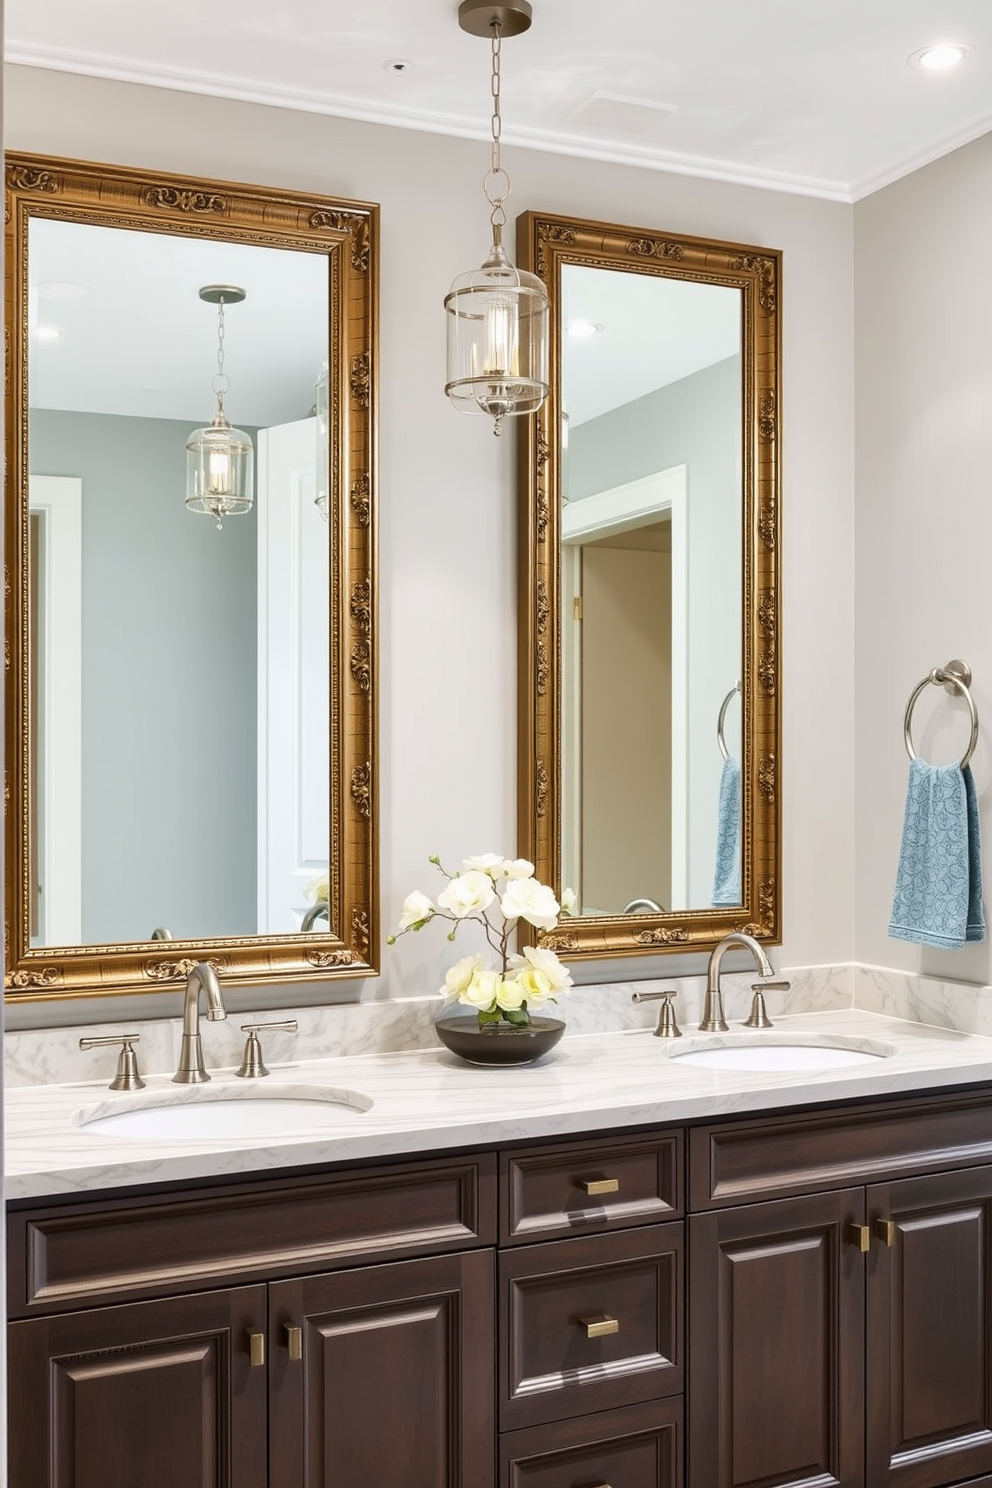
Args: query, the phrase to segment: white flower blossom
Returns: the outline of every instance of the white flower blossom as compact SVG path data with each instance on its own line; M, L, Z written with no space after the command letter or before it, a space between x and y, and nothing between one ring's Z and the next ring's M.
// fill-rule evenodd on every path
M484 954L478 953L461 958L445 974L445 985L440 989L439 996L448 1000L459 998L467 989L477 971L487 969L487 959Z
M438 896L437 904L457 919L483 912L493 903L495 896L492 880L486 872L473 870L452 879L447 886Z
M522 955L513 955L510 965L519 971L528 967L542 975L549 988L549 995L556 995L569 991L572 986L572 977L555 952L546 948L529 946L524 948Z
M423 925L435 914L435 908L429 897L419 891L415 890L408 895L403 902L398 928L400 932Z
M463 860L463 868L468 872L481 872L494 879L502 875L505 867L505 861L500 855L492 853L486 853Z
M563 889L561 896L561 912L563 916L574 916L577 908L577 896L575 890L569 887Z
M507 919L522 918L537 928L548 930L555 928L560 907L551 889L532 878L509 880L500 902L501 911Z
M503 872L508 879L513 880L533 877L534 871L534 864L525 859L518 859L514 860L503 860Z
M501 1010L510 1011L520 1010L525 998L525 991L519 981L513 978L501 979L496 996L497 1005Z
M459 995L458 1000L481 1011L488 1011L494 1007L502 981L502 973L480 966L473 973L467 985Z
M305 897L313 903L328 902L329 898L329 870L318 875L309 882L304 890Z
M529 1009L540 1006L552 997L552 989L549 981L542 971L531 965L527 965L516 973L515 980L522 990Z

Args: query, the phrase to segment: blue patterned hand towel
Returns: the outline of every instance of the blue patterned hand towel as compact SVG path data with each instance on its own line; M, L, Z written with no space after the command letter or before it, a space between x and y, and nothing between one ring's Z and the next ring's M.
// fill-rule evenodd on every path
M919 944L956 949L967 943L985 940L979 812L973 778L969 766L934 766L915 758L910 767L902 840L889 936Z
M715 874L712 901L714 906L741 905L740 870L741 840L741 772L738 760L728 757L724 762L719 789Z

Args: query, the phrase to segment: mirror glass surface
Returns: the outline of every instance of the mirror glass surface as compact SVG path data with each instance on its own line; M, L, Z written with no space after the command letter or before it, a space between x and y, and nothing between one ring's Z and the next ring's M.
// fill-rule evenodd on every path
M609 916L740 904L740 679L742 647L742 430L741 291L733 286L690 282L626 270L564 263L561 274L561 581L562 877L576 894L578 915Z
M328 361L328 262L313 253L35 218L29 228L29 467L32 719L35 784L32 817L32 946L148 941L156 930L181 940L297 932L308 905L305 889L329 864L328 525L315 504L318 451L315 387ZM238 286L246 298L224 308L225 412L254 443L255 492L252 510L222 522L185 507L186 439L214 416L218 313L197 291L211 283ZM299 826L303 847L289 862L279 828L280 779L299 767L304 773ZM301 715L292 719L272 664L299 667ZM292 567L289 536L296 525L304 565Z

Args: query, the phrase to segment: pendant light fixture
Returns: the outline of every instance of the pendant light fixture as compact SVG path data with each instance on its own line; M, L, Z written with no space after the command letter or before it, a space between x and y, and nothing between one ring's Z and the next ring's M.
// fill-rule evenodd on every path
M445 300L447 327L447 394L458 411L489 414L494 420L494 434L501 434L503 417L534 412L548 395L548 342L549 302L544 285L535 275L514 268L502 244L502 231L507 221L505 203L511 192L510 178L501 163L500 61L502 37L521 34L530 28L532 11L528 0L511 0L497 4L490 0L462 0L458 14L460 28L473 35L490 37L492 49L492 138L490 167L484 178L484 191L491 208L492 248L482 267L458 276Z
M229 381L224 371L225 306L239 303L246 298L245 289L230 285L206 285L199 290L200 299L218 306L217 347L217 370L211 386L217 398L217 409L210 425L194 431L187 443L186 505L191 511L210 514L215 518L217 529L221 530L223 517L247 513L252 508L253 489L254 449L249 435L231 425L225 414L224 398L229 389Z

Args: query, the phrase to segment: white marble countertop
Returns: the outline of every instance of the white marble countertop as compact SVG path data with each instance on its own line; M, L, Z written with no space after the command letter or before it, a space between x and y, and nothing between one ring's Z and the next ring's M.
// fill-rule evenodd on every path
M443 1049L348 1057L277 1066L262 1083L236 1079L233 1069L217 1072L207 1087L178 1087L166 1076L151 1076L138 1096L112 1093L95 1082L27 1087L9 1091L5 1103L5 1195L8 1200L37 1199L60 1194L85 1194L135 1185L254 1174L270 1169L417 1155L442 1150L685 1122L861 1098L945 1089L992 1080L992 1039L851 1009L777 1018L773 1029L755 1036L737 1026L727 1035L702 1037L702 1043L841 1038L851 1047L888 1046L892 1054L857 1068L750 1073L704 1069L671 1058L700 1040L691 1028L681 1041L661 1041L644 1029L564 1038L552 1055L523 1068L482 1069L465 1065ZM368 1110L347 1115L332 1133L230 1139L125 1138L85 1130L78 1113L108 1112L150 1100L179 1103L232 1086L242 1097L251 1085L264 1086L266 1097L276 1096L280 1087L330 1088L358 1092L373 1102Z

